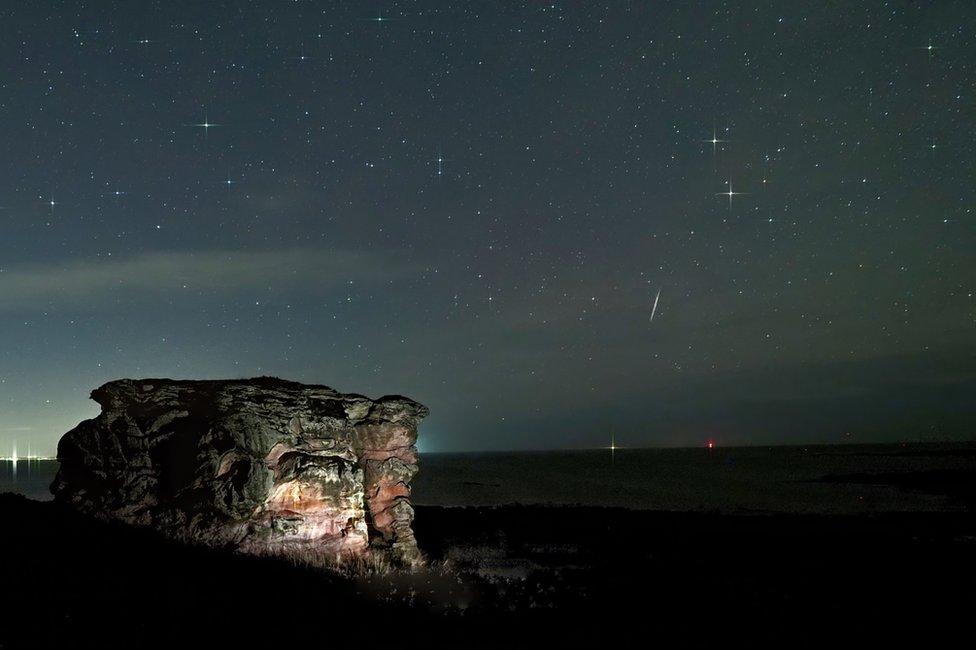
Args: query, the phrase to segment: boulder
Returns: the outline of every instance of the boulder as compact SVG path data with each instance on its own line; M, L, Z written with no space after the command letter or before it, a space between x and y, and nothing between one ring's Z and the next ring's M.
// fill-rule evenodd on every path
M100 416L81 423L62 437L57 450L60 469L51 488L56 500L96 517L152 527L173 538L250 553L283 555L315 564L349 560L379 560L409 567L424 562L411 529L410 481L417 471L417 423L429 413L425 406L402 396L387 396L374 400L361 395L340 393L326 386L306 385L274 378L185 382L166 379L127 379L110 382L93 391L91 397L103 407Z

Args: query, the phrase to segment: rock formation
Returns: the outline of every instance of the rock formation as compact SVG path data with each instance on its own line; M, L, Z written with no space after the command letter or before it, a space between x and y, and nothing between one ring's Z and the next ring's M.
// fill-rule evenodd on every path
M414 565L423 562L411 528L410 480L417 470L417 424L429 411L422 405L402 396L388 396L373 400L357 394L343 394L325 386L305 385L270 377L246 380L188 381L157 379L111 381L93 392L91 397L103 407L100 416L83 422L62 437L57 450L61 468L51 488L56 499L94 516L153 527L172 537L210 545L231 547L248 553L289 555L316 562L354 558L387 559L397 564Z

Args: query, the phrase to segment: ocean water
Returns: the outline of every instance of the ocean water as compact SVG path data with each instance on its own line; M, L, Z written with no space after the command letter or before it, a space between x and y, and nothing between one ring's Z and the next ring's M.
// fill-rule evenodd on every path
M923 481L888 481L887 477L914 477L945 474L976 482L976 443L972 444L718 448L714 449L617 449L613 454L608 450L443 454L423 454L413 486L413 503L420 505L459 506L489 506L515 503L604 506L671 511L832 513L952 511L965 509L966 505L938 487L926 487ZM0 492L12 491L40 500L50 499L49 486L57 469L56 461L20 461L14 474L10 462L0 462ZM864 476L882 479L863 481Z
M57 461L35 461L19 460L15 466L9 461L0 461L0 493L7 492L19 493L36 500L50 500L52 496L49 489L57 471L58 465Z
M952 511L965 509L966 505L938 490L904 489L897 482L870 484L857 481L863 476L909 478L941 473L976 479L976 444L950 444L942 445L902 445L653 449L541 452L465 454L430 454L423 456L420 472L413 481L413 500L415 504L450 506L532 503L623 507L637 509L683 511L825 513L854 513L888 511Z

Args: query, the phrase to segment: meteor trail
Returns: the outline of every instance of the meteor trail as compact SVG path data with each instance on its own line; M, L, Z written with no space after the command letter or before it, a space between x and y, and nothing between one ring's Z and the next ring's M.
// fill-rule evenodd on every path
M653 304L649 322L653 322L656 312L661 292L660 288L657 293Z

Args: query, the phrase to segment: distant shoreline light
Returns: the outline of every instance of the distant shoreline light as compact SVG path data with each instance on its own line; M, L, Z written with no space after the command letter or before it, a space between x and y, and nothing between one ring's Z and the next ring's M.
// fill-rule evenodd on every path
M57 457L51 456L15 456L11 457L0 457L0 462L11 462L15 463L25 461L48 461L57 460Z

